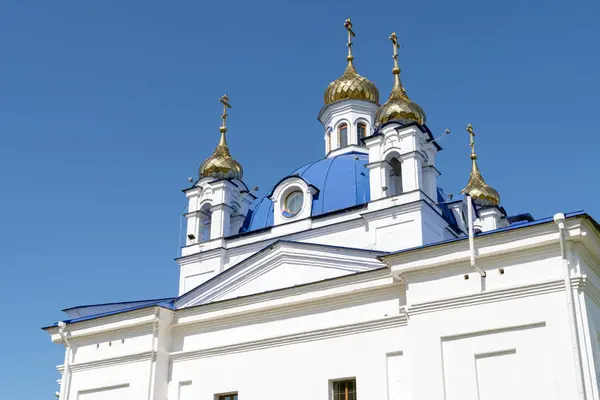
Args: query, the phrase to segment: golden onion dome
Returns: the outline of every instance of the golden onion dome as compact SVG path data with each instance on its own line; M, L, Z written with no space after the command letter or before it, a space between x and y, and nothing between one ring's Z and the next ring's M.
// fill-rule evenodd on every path
M371 81L357 73L350 58L348 64L344 73L341 77L330 83L325 92L324 97L324 101L326 105L339 101L348 99L352 99L368 101L379 105L379 93L377 88Z
M396 35L393 32L389 39L393 42L394 50L394 66L392 71L394 76L394 85L388 99L384 105L380 107L375 116L376 124L380 125L390 121L394 120L406 123L409 122L417 122L422 125L426 123L426 115L422 108L416 103L410 100L402 84L399 76L401 71L398 65L398 57L397 50L399 46Z
M474 150L474 139L475 134L471 125L470 123L466 128L470 135L470 139L471 153L470 157L472 161L472 168L467 186L460 192L469 195L477 205L483 206L498 205L500 204L500 196L498 192L486 183L477 165L477 156Z
M240 163L232 158L227 144L225 135L227 131L226 123L227 113L227 108L231 108L227 95L224 95L220 100L224 107L222 118L223 122L220 128L221 135L219 143L212 155L203 162L199 168L199 179L206 177L243 180L243 169Z
M324 94L324 104L328 105L335 102L343 100L352 99L368 101L379 105L379 93L377 88L371 81L357 73L353 64L352 45L352 37L355 36L350 19L346 19L344 25L348 32L348 54L347 58L348 64L344 73L341 77L330 83Z

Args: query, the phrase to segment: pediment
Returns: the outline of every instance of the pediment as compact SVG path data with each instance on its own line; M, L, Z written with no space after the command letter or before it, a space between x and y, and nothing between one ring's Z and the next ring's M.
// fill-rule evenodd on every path
M376 257L385 253L375 251L296 242L279 241L270 245L241 262L229 268L208 281L176 299L176 308L186 307L283 289L376 269L381 268L382 264Z

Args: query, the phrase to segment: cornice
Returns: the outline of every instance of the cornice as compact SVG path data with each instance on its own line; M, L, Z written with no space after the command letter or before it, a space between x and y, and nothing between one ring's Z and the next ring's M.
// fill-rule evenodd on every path
M335 327L274 337L258 340L211 348L174 352L170 354L173 363L177 362L236 353L275 347L331 338L356 334L373 331L396 328L406 326L407 320L405 315L391 317Z
M365 100L353 99L345 99L340 101L324 105L321 109L317 117L317 119L325 125L329 124L333 118L355 110L367 114L372 114L380 107L376 104Z
M583 293L593 301L596 305L596 306L600 307L600 291L590 280L585 277L583 279L583 286L582 284Z
M212 310L196 309L196 314L179 317L172 327L177 331L197 331L208 327L212 330L219 326L227 327L233 325L255 324L264 321L269 321L288 318L292 315L301 315L318 313L325 309L342 308L352 304L362 304L384 299L403 297L398 284L389 279L385 284L380 283L376 286L369 286L355 289L349 292L343 292L323 294L316 297L299 297L289 302L260 304L256 307L244 307Z
M305 284L253 295L223 300L180 309L176 311L175 317L179 325L199 323L215 318L237 318L237 315L247 315L254 312L265 312L265 310L286 307L296 307L300 304L315 302L322 304L326 301L331 301L336 297L346 296L350 293L357 295L361 292L372 290L393 284L393 280L390 276L387 268L383 267L379 269L361 273L348 275L317 282ZM205 316L212 313L217 316Z
M412 249L381 257L382 261L391 268L396 275L401 275L424 269L428 269L439 266L443 267L453 267L456 263L468 260L470 256L467 239L448 242L430 246ZM475 244L478 254L477 259L500 255L505 256L509 253L532 249L554 243L558 243L558 230L540 229L536 229L499 232L495 234L475 238Z
M156 351L145 351L143 352L132 353L119 356L100 359L84 362L71 364L69 367L72 372L76 372L81 371L112 366L145 361L156 360L158 352Z
M418 269L413 270L402 273L402 278L405 282L410 283L415 280L419 280L429 276L438 274L443 270L464 269L466 265L464 257L444 263L437 264L428 268ZM487 265L498 261L502 261L508 264L512 261L523 261L523 257L522 251L516 250L504 253L500 252L484 256L478 255L476 259L480 261L480 266L483 270L487 270ZM552 242L545 245L541 245L535 248L529 248L526 254L528 258L537 255L544 259L556 257L560 257L560 250L557 243Z
M564 291L564 280L560 279L556 280L546 281L532 284L515 287L511 287L481 292L467 295L459 296L413 304L407 309L408 315L416 315L447 310L449 309L477 305L531 296ZM578 290L584 286L584 280L582 276L570 278L573 288Z

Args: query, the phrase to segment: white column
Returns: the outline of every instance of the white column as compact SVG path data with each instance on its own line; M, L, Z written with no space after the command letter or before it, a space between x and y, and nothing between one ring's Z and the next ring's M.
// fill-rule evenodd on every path
M434 166L430 165L425 165L422 170L423 180L423 190L427 196L435 202L437 201L437 178L440 174Z
M211 207L211 239L221 238L227 236L231 235L231 222L230 220L231 216L232 208L225 204L219 204Z
M420 157L415 151L413 154L402 160L402 183L404 192L408 192L423 188L422 177L422 162Z

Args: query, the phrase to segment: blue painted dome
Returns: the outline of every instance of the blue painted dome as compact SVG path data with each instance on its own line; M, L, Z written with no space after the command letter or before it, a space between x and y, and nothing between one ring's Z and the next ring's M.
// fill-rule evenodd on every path
M366 203L370 200L369 172L365 165L368 163L368 154L352 152L320 160L302 166L283 179L294 176L301 178L318 189L318 193L313 198L311 216L315 216L335 211ZM274 222L274 209L273 204L269 197L275 187L273 187L268 194L256 202L253 210L249 212L241 232L246 232L272 226Z

